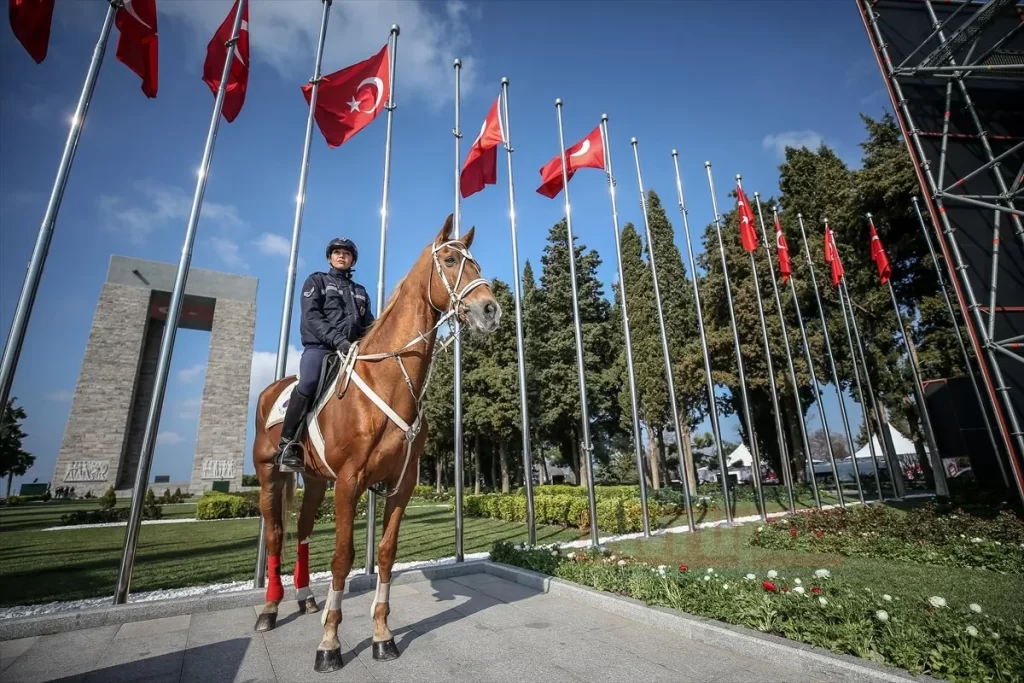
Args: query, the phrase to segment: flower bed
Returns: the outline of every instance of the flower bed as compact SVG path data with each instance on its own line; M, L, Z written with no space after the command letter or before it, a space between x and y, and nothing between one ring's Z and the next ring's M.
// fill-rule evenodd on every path
M772 571L720 572L713 568L663 565L655 567L612 555L606 549L582 551L553 548L524 548L499 540L491 551L490 559L669 608L738 625L877 662L954 681L1024 681L1024 628L988 614L978 603L954 604L939 595L921 600L867 590L854 590L822 569L799 576Z
M945 514L933 503L905 512L881 505L805 512L757 527L749 539L750 545L770 549L807 551L873 557L932 565L990 570L1005 573L1024 574L1024 523L1010 511L1004 511L987 518L954 511Z

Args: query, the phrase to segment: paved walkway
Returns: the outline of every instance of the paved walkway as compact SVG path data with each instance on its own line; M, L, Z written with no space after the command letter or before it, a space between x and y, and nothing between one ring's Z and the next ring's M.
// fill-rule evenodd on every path
M834 674L812 673L790 664L769 661L678 635L550 593L543 593L489 574L482 573L392 585L390 625L402 654L399 659L387 663L373 661L370 647L372 590L345 595L341 634L344 669L327 675L312 671L314 652L322 634L319 615L299 615L293 600L283 603L276 630L263 634L252 632L258 607L246 607L121 624L0 642L0 682L15 683L46 681L93 683L146 683L338 681L544 681L677 681L782 682L842 681Z

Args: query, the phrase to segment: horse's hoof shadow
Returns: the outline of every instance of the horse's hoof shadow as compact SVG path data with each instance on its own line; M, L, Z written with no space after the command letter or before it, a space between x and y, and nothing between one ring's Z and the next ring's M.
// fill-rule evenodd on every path
M317 650L314 665L314 671L321 673L327 673L336 671L342 669L343 665L341 650L340 647L333 650Z
M372 655L374 660L379 661L390 661L398 658L400 653L395 643L394 637L386 641L372 643Z
M300 614L310 614L318 612L319 610L315 597L311 596L303 600L298 602L298 610Z
M260 614L257 620L254 630L258 632L265 632L275 629L277 617L277 612L266 612Z

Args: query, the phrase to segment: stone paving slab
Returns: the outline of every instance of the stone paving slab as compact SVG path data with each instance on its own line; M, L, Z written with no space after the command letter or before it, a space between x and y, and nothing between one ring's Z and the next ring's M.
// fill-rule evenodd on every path
M316 674L312 668L315 649L323 634L319 614L301 615L294 600L283 601L275 630L263 634L252 631L260 607L252 605L133 621L0 641L0 679L3 683L70 682L194 683L207 682L267 683L309 681L365 683L409 681L635 681L782 682L807 683L914 680L907 673L822 654L819 650L667 610L652 609L626 599L505 566L483 563L477 573L421 575L419 580L393 578L390 625L402 656L386 664L372 660L370 608L373 592L357 584L346 591L340 632L344 669L330 674ZM326 590L314 590L321 605ZM125 620L139 614L125 611Z

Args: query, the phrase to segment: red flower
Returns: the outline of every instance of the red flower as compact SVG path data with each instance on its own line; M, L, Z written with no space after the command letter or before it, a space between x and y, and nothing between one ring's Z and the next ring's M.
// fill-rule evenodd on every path
M681 572L685 572L688 570L688 566L684 564L680 564L682 565L679 565L679 571Z
M794 527L790 529L790 534L792 538L796 538L798 534L798 530Z
M817 587L812 587L811 591L812 593L813 594L818 595L822 593L822 592L821 588Z
M816 537L820 539L821 538L825 535L824 534L821 530L815 532Z
M769 592L776 592L776 586L770 581L765 580L762 584L764 589Z
M790 591L789 587L783 587L782 590L782 592L787 593Z

